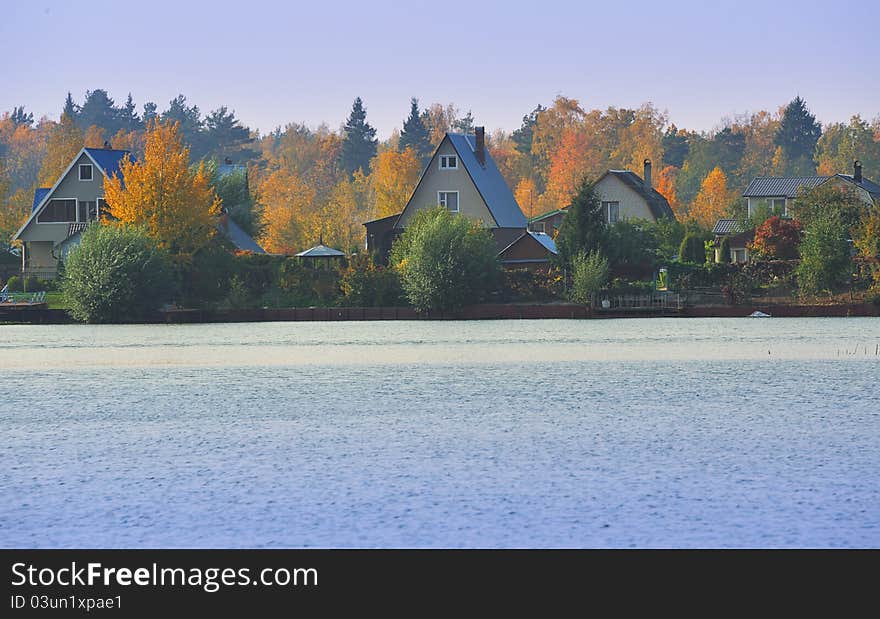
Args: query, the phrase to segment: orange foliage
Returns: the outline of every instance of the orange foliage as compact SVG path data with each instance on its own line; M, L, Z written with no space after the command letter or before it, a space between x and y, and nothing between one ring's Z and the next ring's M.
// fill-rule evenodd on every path
M375 195L375 217L379 218L402 212L412 193L419 178L422 167L419 158L413 149L408 148L401 152L389 149L378 154L371 163L371 169L370 182Z
M657 176L655 184L655 189L667 199L677 219L683 219L685 215L682 206L678 200L675 188L675 182L678 170L675 166L670 165L663 168Z
M727 214L734 196L728 188L726 174L717 166L704 178L699 192L689 212L689 217L695 221L703 228L712 228L716 221Z

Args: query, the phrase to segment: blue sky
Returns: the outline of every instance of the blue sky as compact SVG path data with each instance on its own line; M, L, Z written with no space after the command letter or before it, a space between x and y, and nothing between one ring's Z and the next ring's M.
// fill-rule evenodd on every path
M515 129L525 113L560 94L579 99L584 107L635 106L650 100L682 128L710 129L726 116L764 109L774 110L800 93L821 122L841 121L857 113L869 119L880 114L880 84L874 28L880 21L880 3L839 1L602 2L434 1L311 2L255 0L230 2L62 0L0 0L0 111L22 103L37 116L58 117L67 90L80 102L86 89L105 88L120 103L130 90L139 109L145 100L156 100L161 111L181 91L204 112L226 104L249 126L265 131L294 120L313 126L325 121L334 129L344 121L355 95L364 98L370 119L383 138L404 120L411 95L423 102L453 102L489 128Z

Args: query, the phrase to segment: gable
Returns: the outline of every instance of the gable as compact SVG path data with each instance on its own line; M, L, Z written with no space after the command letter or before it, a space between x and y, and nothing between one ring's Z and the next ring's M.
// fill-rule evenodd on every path
M596 192L603 201L619 202L619 214L621 219L645 219L651 221L656 220L649 205L642 195L620 179L614 174L606 174L596 185Z
M461 160L460 156L447 135L441 142L424 171L413 193L395 224L395 228L404 228L418 211L438 206L438 192L458 191L459 213L471 219L482 221L484 226L493 227L497 225L491 212ZM459 157L457 169L440 169L440 157L452 155Z
M848 190L853 191L858 195L860 199L868 205L873 205L873 198L869 192L864 188L855 183L851 178L841 175L837 175L827 179L827 180L824 184L828 184Z
M549 261L556 254L555 250L555 245L548 235L540 235L547 238L542 242L537 235L529 233L524 233L500 252L498 256L501 261L509 263L524 262L534 262Z

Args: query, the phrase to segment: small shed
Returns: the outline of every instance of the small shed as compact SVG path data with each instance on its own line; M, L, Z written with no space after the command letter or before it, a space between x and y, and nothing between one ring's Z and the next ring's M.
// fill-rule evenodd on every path
M339 250L324 245L322 238L318 245L296 254L296 257L313 268L336 268L341 266L346 254Z

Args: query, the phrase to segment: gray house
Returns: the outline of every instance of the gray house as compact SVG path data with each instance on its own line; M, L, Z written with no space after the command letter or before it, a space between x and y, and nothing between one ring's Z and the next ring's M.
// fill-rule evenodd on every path
M106 209L103 186L104 178L118 174L121 162L131 154L126 150L83 148L72 161L53 187L36 189L30 217L12 238L22 242L22 275L49 279L55 279L59 260L63 259L71 248L78 244L81 233L89 223L97 221ZM218 219L216 228L238 249L264 253L249 235L224 213Z
M554 241L545 235L533 242L518 243L515 261L507 259L512 244L523 236L532 234L527 227L528 222L486 146L484 127L476 127L474 135L447 133L436 149L401 213L365 223L367 232L366 247L369 252L377 252L383 257L387 257L394 239L400 234L418 211L440 205L453 212L479 222L493 233L502 264L545 264L556 253Z

